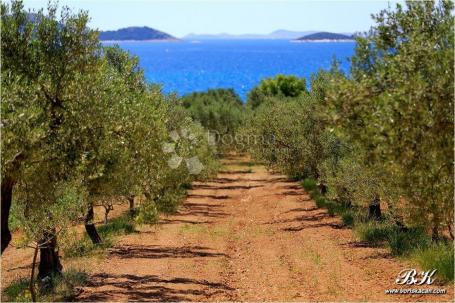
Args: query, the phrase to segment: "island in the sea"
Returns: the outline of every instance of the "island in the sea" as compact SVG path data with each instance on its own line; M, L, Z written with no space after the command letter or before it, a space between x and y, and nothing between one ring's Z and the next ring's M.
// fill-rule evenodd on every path
M143 26L145 27L131 27L123 28L113 31L101 31L98 38L102 41L145 41L164 40L168 40L172 41L174 40L179 40L173 36L161 31L149 27Z
M299 42L323 42L328 41L332 42L332 41L336 42L353 41L354 41L354 39L353 35L349 35L336 33L326 32L316 32L318 33L313 33L296 39L292 41Z

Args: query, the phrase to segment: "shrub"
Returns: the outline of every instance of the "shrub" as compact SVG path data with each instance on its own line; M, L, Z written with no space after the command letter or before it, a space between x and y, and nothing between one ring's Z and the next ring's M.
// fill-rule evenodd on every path
M321 197L323 197L320 192L316 189L315 189L311 191L309 191L309 193L310 197L315 200Z
M81 257L102 252L105 249L109 248L113 246L113 241L107 237L103 237L102 243L98 244L94 244L87 235L84 235L82 239L78 239L76 238L71 241L67 241L63 243L62 247L64 254L64 256L68 258Z
M182 203L186 195L186 190L182 189L177 190L176 188L176 190L172 190L164 192L164 193L161 197L156 200L156 203L158 211L167 214L171 214L176 212L178 208Z
M303 182L303 186L305 190L310 191L314 190L316 187L316 181L314 179L310 178L306 178Z
M98 227L98 231L102 239L102 243L98 244L93 244L89 237L85 234L81 239L74 235L67 240L63 242L63 250L65 257L80 257L101 252L113 246L113 240L114 236L133 233L135 230L135 226L129 214L125 214L111 220L109 223Z
M334 216L335 214L339 213L340 207L337 202L331 201L326 201L325 203L325 207L326 207L330 216Z
M6 301L17 302L30 302L31 300L31 296L29 290L28 291L29 285L29 280L24 278L14 281L3 290L3 292L6 297L7 298L2 297L2 301L6 299L8 300Z
M354 224L354 215L352 211L346 210L348 211L343 212L342 215L342 220L344 225L347 226L352 227Z
M64 272L62 276L54 276L52 281L54 286L49 292L44 292L42 291L37 293L37 299L44 302L49 301L70 301L74 299L77 294L76 287L82 286L87 282L88 276L86 272L73 269L69 269ZM1 297L4 301L19 302L31 302L32 298L29 289L30 280L23 278L13 282L4 289L4 294L6 298Z
M417 229L412 229L405 231L398 229L398 228L391 232L388 238L388 243L391 250L392 254L397 255L406 255L410 253L414 249L419 248L423 248L428 247L431 241L429 237L421 230Z
M370 221L371 222L361 223L356 225L354 229L355 234L356 234L360 241L367 242L373 245L376 245L380 244L388 239L389 235L393 232L395 227L391 224L382 222Z
M322 208L326 206L326 201L323 197L319 196L318 197L314 199L317 207L320 208Z
M437 270L436 274L438 278L442 279L444 281L454 281L454 248L452 245L442 244L434 244L425 248L416 249L411 255L411 258L417 262L424 270L430 270L435 269Z
M107 224L103 225L98 228L98 231L102 237L108 237L111 235L127 234L135 232L135 228L134 224L128 215L123 215L121 216L113 219Z
M69 269L60 276L56 276L53 280L54 286L51 291L51 292L46 294L40 301L70 301L74 300L78 293L76 287L84 285L87 281L88 275L86 272L73 269Z
M136 217L135 216L135 221L140 224L153 224L159 221L159 212L156 206L156 204L150 201L147 201L147 202L141 205L138 209L138 213Z

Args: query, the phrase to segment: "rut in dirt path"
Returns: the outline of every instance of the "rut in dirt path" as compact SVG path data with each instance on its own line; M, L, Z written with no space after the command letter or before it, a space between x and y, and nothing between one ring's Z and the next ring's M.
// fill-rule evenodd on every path
M343 227L339 219L329 217L325 211L316 208L314 203L297 182L289 181L285 176L268 173L264 167L252 165L247 158L233 157L225 160L225 167L216 179L203 183L195 183L184 204L177 214L162 219L158 227L141 229L138 233L126 236L111 250L107 258L94 267L88 285L78 299L88 301L327 301L426 301L430 300L449 301L453 298L453 290L443 296L390 296L383 294L387 288L396 288L394 281L397 273L409 265L396 260L384 249L367 247L359 244L353 240L352 231Z

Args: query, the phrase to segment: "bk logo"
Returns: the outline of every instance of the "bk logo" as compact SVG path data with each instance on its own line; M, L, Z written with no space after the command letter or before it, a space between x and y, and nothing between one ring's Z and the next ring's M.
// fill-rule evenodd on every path
M401 271L398 275L397 279L395 280L396 284L400 284L401 285L405 284L410 285L421 285L426 284L431 285L434 281L435 279L433 277L435 273L438 270L434 269L432 270L419 272L415 269L406 269Z

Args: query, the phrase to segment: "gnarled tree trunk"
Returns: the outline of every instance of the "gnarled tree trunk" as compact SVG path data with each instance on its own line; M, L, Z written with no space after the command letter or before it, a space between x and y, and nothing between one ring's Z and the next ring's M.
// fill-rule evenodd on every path
M20 168L22 163L26 157L23 151L15 155L10 167L9 172L1 176L1 236L1 254L6 249L10 242L12 238L9 228L9 217L12 200L13 189L16 182L15 175Z
M327 186L322 182L320 182L318 186L319 188L319 190L322 195L326 195L327 191Z
M134 206L135 208L134 200L134 196L129 196L127 197L129 204L129 212L130 216L133 216L134 214Z
M96 229L95 225L93 221L94 217L94 213L93 206L94 205L90 204L86 215L84 219L84 223L86 231L93 243L94 244L100 244L102 241Z
M370 202L369 207L369 218L375 220L380 220L382 217L380 205L380 200L379 196L377 196Z
M57 250L57 238L54 232L45 232L38 244L40 248L40 260L38 270L38 279L42 280L47 277L51 277L62 273L62 268Z
M111 206L110 204L108 205L103 205L104 209L105 207L104 220L104 221L105 226L108 222L108 216L110 212L110 211L114 209L112 204Z
M4 177L6 178L2 178L1 185L1 254L9 244L12 238L9 228L8 224L9 216L12 200L12 195L14 184L14 179L9 177Z

